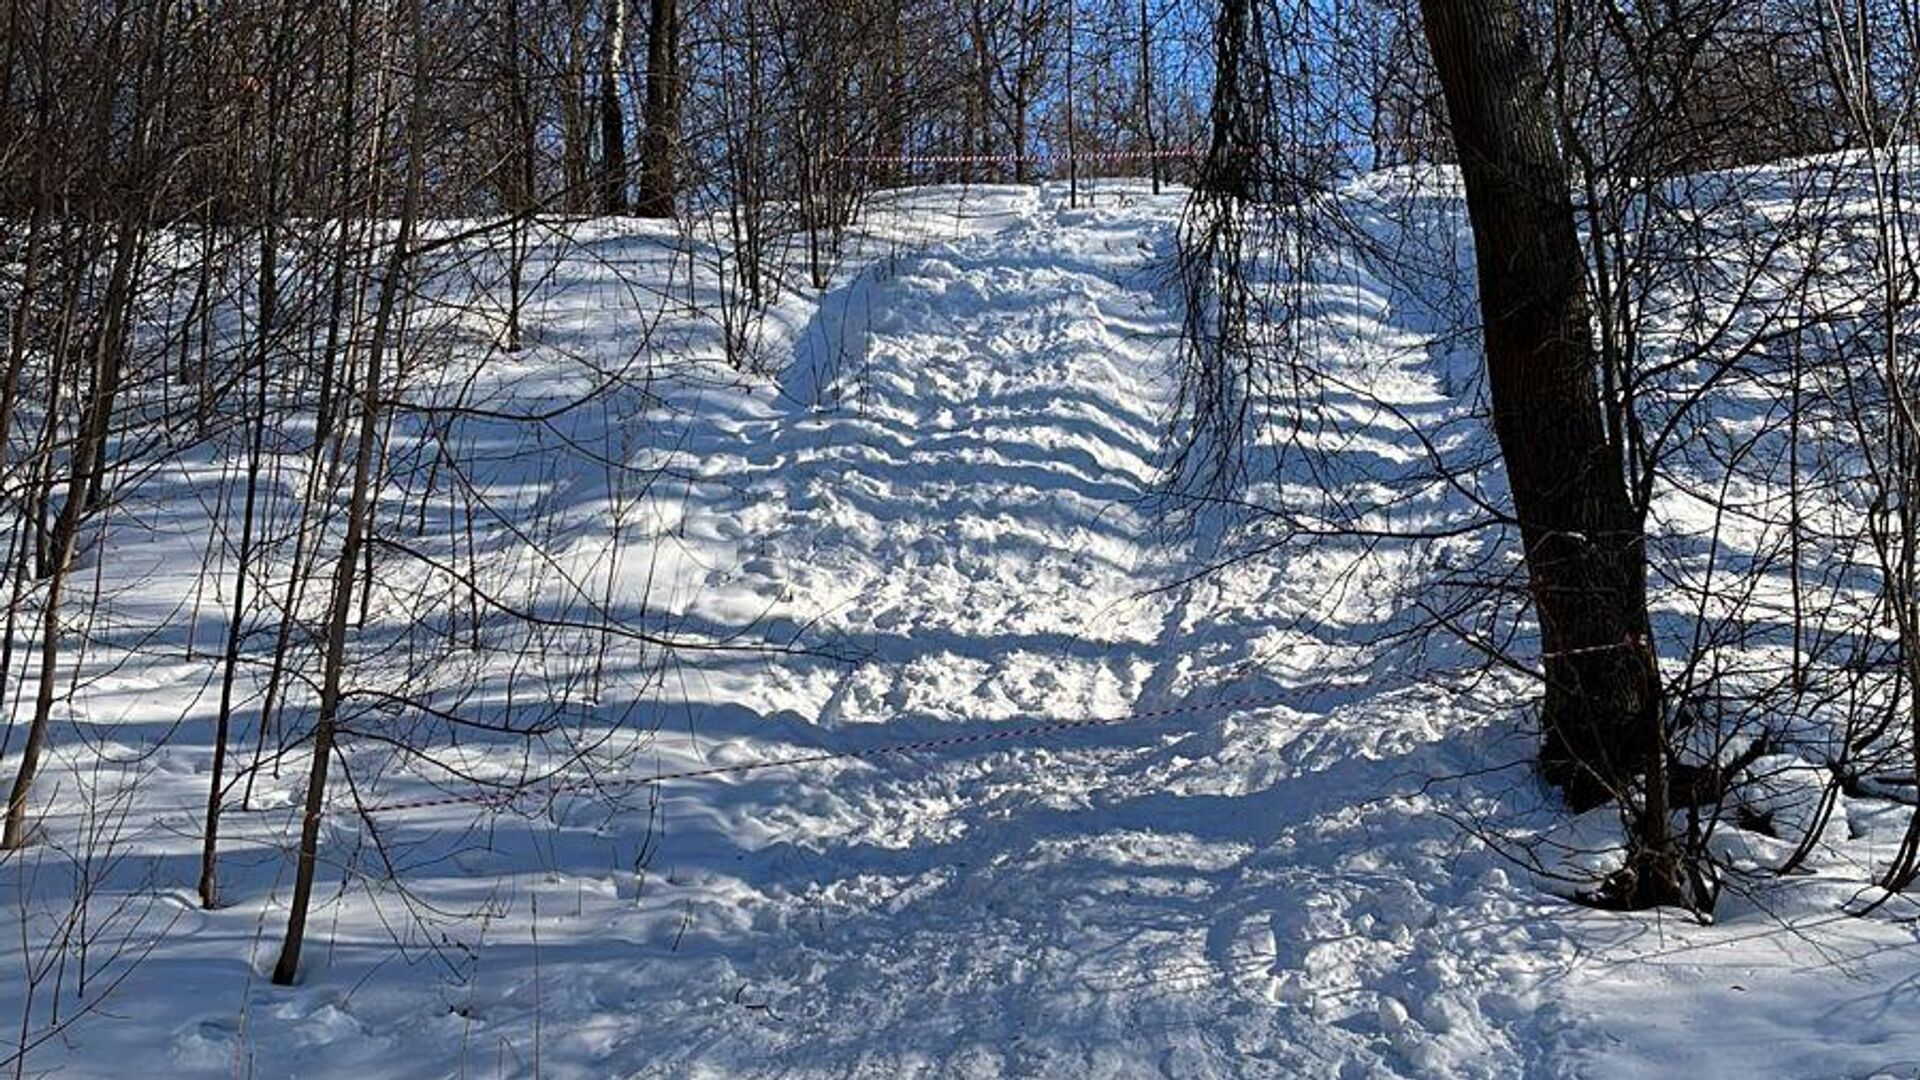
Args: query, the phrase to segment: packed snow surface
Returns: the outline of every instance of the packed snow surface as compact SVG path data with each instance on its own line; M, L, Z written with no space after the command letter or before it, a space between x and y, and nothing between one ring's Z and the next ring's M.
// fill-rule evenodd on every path
M259 810L235 811L222 909L201 912L191 897L207 762L205 668L131 652L92 686L94 709L59 725L41 844L0 864L18 946L0 953L0 1015L53 1035L33 1047L25 1068L81 1075L1106 1077L1849 1076L1920 1073L1920 954L1896 904L1865 920L1838 914L1857 887L1822 874L1729 897L1711 927L1668 913L1606 914L1573 905L1482 841L1485 831L1578 830L1529 772L1524 682L1441 678L1388 629L1430 553L1327 537L1197 575L1217 553L1208 528L1166 529L1153 494L1173 392L1179 312L1169 266L1183 196L1112 184L1075 210L1061 188L928 188L882 199L828 289L780 299L765 326L768 375L738 375L705 358L690 331L683 371L662 377L643 452L673 475L645 493L617 565L675 634L769 648L675 659L646 698L619 712L620 775L542 798L405 807L463 793L461 782L420 764L385 767L363 801L398 809L329 814L306 969L293 989L266 981L285 912L302 761L290 760ZM1456 389L1461 359L1397 290L1358 272L1314 316L1398 417L1352 403L1334 452L1379 467L1423 459L1407 430L1472 423ZM28 983L85 839L85 762L100 748L140 765L93 918L125 922L94 978L122 979L91 1013L66 1016L76 974ZM538 388L543 348L619 352L635 321L585 257L560 266L533 311L523 377ZM109 572L156 583L201 540L163 535L105 556ZM599 222L595 259L641 265L666 239L638 223ZM1888 856L1905 821L1891 806L1858 805L1853 826L1860 859ZM506 776L525 764L481 741L461 749L471 773ZM812 763L634 784L646 776L819 755ZM548 477L542 498L604 499L604 480ZM1400 511L1443 521L1457 509L1432 491ZM1456 199L1428 225L1463 236ZM568 543L598 551L589 513Z

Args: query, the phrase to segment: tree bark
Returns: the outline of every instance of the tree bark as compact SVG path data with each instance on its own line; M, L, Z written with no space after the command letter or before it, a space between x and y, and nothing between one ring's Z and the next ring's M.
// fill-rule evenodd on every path
M1236 200L1251 199L1253 154L1258 139L1253 129L1252 108L1241 70L1259 39L1251 25L1254 18L1251 0L1224 0L1215 27L1215 81L1209 119L1209 149L1197 186L1204 191Z
M564 179L564 205L568 213L588 213L597 203L592 165L591 145L592 129L597 106L588 90L590 61L587 56L588 42L586 27L587 0L568 0L567 45L565 65L561 73L561 156Z
M1425 27L1457 142L1474 240L1493 417L1522 534L1530 590L1541 626L1547 687L1543 711L1542 771L1578 810L1626 793L1630 776L1662 766L1661 693L1647 610L1643 522L1630 501L1617 457L1608 444L1599 389L1582 250L1576 231L1565 166L1554 141L1543 79L1517 0L1422 0ZM1646 828L1665 832L1665 822L1646 821Z
M625 117L620 95L619 78L625 63L626 52L627 0L608 0L603 31L605 35L599 79L601 149L602 211L608 214L619 214L625 212L627 182Z
M993 66L991 60L990 24L992 16L987 12L984 0L975 0L970 9L969 37L972 50L971 72L973 84L968 99L962 148L969 160L962 165L962 181L972 183L996 175L990 163L979 159L990 158L994 151L991 129L993 121Z
M650 0L647 55L645 124L635 213L644 218L670 218L675 214L682 91L678 62L680 22L677 0Z
M1138 97L1138 110L1145 138L1145 147L1148 155L1153 195L1161 194L1162 169L1154 119L1155 95L1153 72L1153 50L1152 27L1147 0L1139 0L1138 9L1139 80Z

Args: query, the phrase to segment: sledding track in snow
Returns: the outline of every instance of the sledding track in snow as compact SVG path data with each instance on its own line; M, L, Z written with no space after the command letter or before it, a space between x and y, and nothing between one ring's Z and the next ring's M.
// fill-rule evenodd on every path
M406 894L375 879L325 896L303 985L282 991L260 979L282 912L282 859L269 826L253 825L228 861L230 907L201 914L168 888L190 862L207 753L191 727L156 753L124 889L161 891L181 917L113 999L131 1018L95 1017L37 1051L33 1064L100 1076L142 1059L181 1075L526 1075L561 1076L1658 1076L1672 1047L1698 1046L1719 1065L1768 1050L1752 1031L1802 1031L1777 1064L1894 1062L1913 1041L1891 1009L1851 1028L1813 1030L1795 1004L1810 995L1845 996L1852 976L1907 938L1881 925L1822 931L1814 967L1770 921L1720 931L1574 909L1526 880L1463 827L1546 828L1562 817L1525 770L1524 687L1481 681L1468 693L1428 677L1410 651L1375 647L1427 564L1355 541L1321 537L1188 581L1211 550L1160 529L1152 499L1177 326L1166 272L1182 200L1127 185L1076 211L1058 188L924 189L876 204L874 234L824 296L789 298L772 314L779 378L659 387L670 404L642 441L671 463L621 561L677 632L799 644L806 652L686 660L632 716L641 734L628 777L841 751L833 761L524 803L507 815L459 803L329 824L326 850L362 860L375 839L403 855ZM1320 298L1312 323L1378 400L1336 397L1322 465L1354 481L1422 462L1403 424L1464 425L1456 352L1418 300L1358 273ZM626 296L583 261L553 276L558 294L531 315L530 340L619 355ZM856 756L882 746L1139 713L1139 721L895 755ZM397 769L381 775L384 802L444 796L446 777ZM123 676L132 697L191 696L188 676L134 665ZM613 222L593 250L644 262L661 244ZM573 476L542 494L589 503L607 493ZM1405 509L1435 522L1465 511L1440 496ZM583 513L573 543L611 544ZM1621 1032L1656 1032L1667 1042L1627 1050ZM1458 232L1458 209L1423 222L1438 234ZM1703 1014L1726 1028L1719 1042L1694 1039ZM1764 1001L1744 1026L1735 994ZM1207 709L1246 696L1273 704Z
M700 515L735 521L742 538L706 595L764 597L766 623L856 659L784 663L718 697L763 702L748 713L710 712L691 726L708 759L752 761L772 731L800 746L860 747L1056 718L1112 716L1253 693L1295 699L1296 706L1197 713L904 760L851 761L664 792L665 840L637 909L612 912L585 939L633 941L641 952L607 963L620 1019L597 1012L591 1031L619 1033L589 1056L610 1065L643 1054L664 1075L1296 1075L1334 1071L1498 1075L1533 1065L1560 1021L1523 987L1567 948L1543 921L1488 919L1524 893L1415 793L1421 779L1477 760L1482 717L1416 687L1372 697L1327 687L1355 631L1335 618L1317 641L1302 605L1347 595L1351 555L1279 559L1171 590L1191 556L1156 526L1151 507L1177 324L1165 301L1173 200L1161 201L1156 229L1141 229L1141 204L1070 211L1053 191L1002 193L996 228L877 260L824 299L802 334L776 409L734 432L743 449L709 488L725 494ZM1387 591L1341 602L1353 620Z

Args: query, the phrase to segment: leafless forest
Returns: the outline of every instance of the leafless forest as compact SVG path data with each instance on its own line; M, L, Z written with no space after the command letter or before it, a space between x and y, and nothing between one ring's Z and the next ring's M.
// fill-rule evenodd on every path
M552 839L572 828L639 906L676 825L665 782L827 761L923 760L988 737L1021 747L1094 720L1264 708L1291 693L1441 692L1479 719L1469 748L1351 781L1356 808L1404 792L1469 847L1515 872L1516 902L1795 933L1792 915L1905 927L1920 863L1920 357L1914 350L1920 9L1905 0L537 0L7 0L0 12L0 701L8 958L0 1059L13 1075L115 1072L86 1033L131 1022L175 942L224 912L238 929L180 962L203 993L357 983L313 958L346 918L392 954L470 988L500 895L435 883L510 820L530 839L511 872L573 880ZM944 614L990 611L1067 542L971 562L893 534L886 498L1036 484L1010 445L1143 519L1126 598L1184 596L1186 645L1159 640L1135 666L1190 659L1179 675L1137 676L1093 630L1029 628L1044 593L977 634L892 629L847 577L809 587L792 571L751 604L722 592L798 519L878 522L843 532L882 568L938 565L977 579ZM1168 392L1090 421L1090 440L1139 420L1141 479L1004 425L961 457L915 441L993 427L945 406L854 437L923 469L822 497L808 487L806 424L880 423L899 394L945 393L981 355L1041 357L1052 338L966 339L964 319L1045 294L1034 267L1098 275L1118 250L1138 263L1105 278L1152 300L1164 322L1064 294L1057 316L1102 324ZM1573 1068L1523 1023L1485 1020L1492 1058L1425 1059L1394 1040L1426 1020L1384 997L1358 1008L1370 1039L1267 1062L1284 1071L1350 1061L1377 1075L1556 1075ZM925 720L906 676L924 656L958 655L955 685L1053 648L1055 669L1104 662L1119 696L1057 681L1008 713ZM827 1027L730 1058L615 1056L556 1075L955 1073L962 1059L815 1058ZM538 1075L557 1015L519 1008L475 1071ZM747 848L811 787L773 779L714 841ZM820 718L856 699L869 666L897 731L860 743ZM698 744L700 708L743 711L738 755L660 750L669 732ZM182 1072L301 1073L236 1037ZM1222 644L1243 631L1337 644L1310 661ZM1041 806L1063 780L1020 772L992 797ZM659 916L673 950L706 932L691 899ZM1049 417L1101 387L1074 373L1037 395ZM377 1075L467 1075L461 1063L397 1056ZM1122 1061L1047 1058L1039 1073L1132 1075ZM1262 1075L1260 1051L1212 1057L1192 1075ZM535 889L529 987L552 980ZM1283 799L1195 821L1319 813ZM886 789L877 808L976 797ZM1262 568L1268 592L1202 612ZM1374 589L1366 619L1333 613L1348 588ZM826 529L792 564L836 565ZM717 534L738 566L685 553ZM1285 932L1262 945L1282 982Z

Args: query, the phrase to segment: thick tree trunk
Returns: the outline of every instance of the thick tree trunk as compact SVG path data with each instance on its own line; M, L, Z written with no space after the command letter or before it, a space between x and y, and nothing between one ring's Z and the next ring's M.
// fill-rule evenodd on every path
M650 0L646 86L645 124L635 213L646 218L671 218L674 214L677 189L677 160L681 118L681 82L678 65L680 19L677 0Z
M1016 78L1016 87L1011 104L1011 117L1014 170L1014 183L1022 185L1032 182L1031 163L1028 154L1028 112L1029 108L1026 78L1024 74Z
M1209 148L1197 186L1204 191L1238 200L1251 199L1253 154L1259 139L1253 130L1252 107L1242 72L1243 59L1249 57L1258 38L1251 25L1254 17L1251 0L1224 0L1215 27L1215 83L1209 117Z
M1541 767L1576 809L1590 807L1625 792L1631 775L1661 768L1660 690L1647 613L1643 524L1631 501L1604 426L1583 261L1563 163L1553 138L1541 73L1516 0L1421 0L1427 33L1457 142L1475 244L1494 423L1521 528L1531 592L1541 625L1547 682Z

